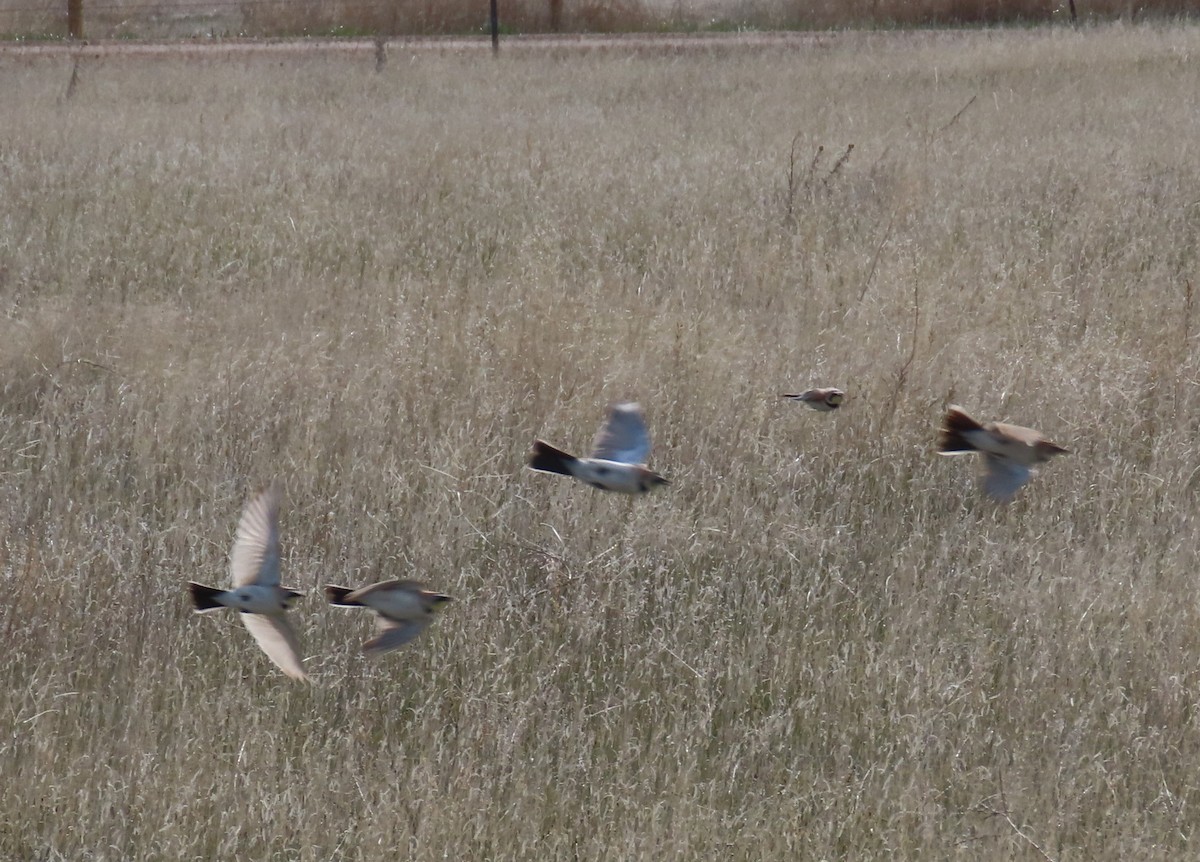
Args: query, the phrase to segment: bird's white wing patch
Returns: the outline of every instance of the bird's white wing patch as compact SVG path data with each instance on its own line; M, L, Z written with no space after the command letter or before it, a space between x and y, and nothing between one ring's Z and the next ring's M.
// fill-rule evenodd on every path
M651 450L651 440L642 410L637 403L625 403L613 406L595 438L591 457L606 460L638 465L644 464L648 461Z
M363 649L371 656L377 656L405 645L421 634L428 626L431 620L427 617L398 623L379 616L378 623L379 635L365 643Z
M1008 458L989 454L985 456L986 472L983 478L983 490L986 495L1000 502L1009 502L1019 489L1030 480L1031 472L1029 468Z
M242 613L239 617L269 658L289 677L300 680L307 679L300 656L300 649L297 635L283 614L273 615Z
M230 561L232 581L235 588L252 584L275 586L280 584L280 557L278 523L278 512L281 496L279 487L273 484L246 504L239 523Z

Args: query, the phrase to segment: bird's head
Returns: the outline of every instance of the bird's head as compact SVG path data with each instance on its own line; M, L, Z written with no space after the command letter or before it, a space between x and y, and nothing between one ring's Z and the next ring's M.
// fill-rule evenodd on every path
M1039 440L1035 446L1038 455L1038 459L1042 461L1048 461L1051 457L1063 454L1070 454L1070 450L1046 440Z
M648 469L643 468L640 484L640 490L644 493L648 492L656 487L669 485L670 481L654 472Z
M281 601L285 609L291 609L292 606L298 599L303 598L304 594L296 591L285 589Z

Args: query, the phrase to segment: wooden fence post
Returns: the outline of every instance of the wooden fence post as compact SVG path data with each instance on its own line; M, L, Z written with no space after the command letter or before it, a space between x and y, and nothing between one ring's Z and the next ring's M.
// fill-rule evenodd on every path
M498 8L498 0L490 0L490 24L493 55L498 54L499 48L499 31Z
M69 38L73 40L81 40L83 37L83 4L82 0L67 0L67 21Z

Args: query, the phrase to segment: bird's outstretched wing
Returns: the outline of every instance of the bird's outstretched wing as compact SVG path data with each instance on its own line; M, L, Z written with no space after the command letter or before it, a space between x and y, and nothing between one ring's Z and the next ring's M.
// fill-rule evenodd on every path
M302 664L298 639L294 630L283 615L244 613L239 615L243 623L269 658L289 677L300 680L307 680Z
M280 558L278 524L278 513L281 497L281 490L277 484L272 484L245 505L239 524L230 559L232 581L235 588L252 584L275 586L280 584Z
M393 621L379 615L378 620L379 634L374 638L366 642L363 646L364 651L370 656L374 657L403 646L419 636L429 625L430 621L428 617L401 622Z
M592 457L606 460L638 465L644 464L648 461L651 450L651 440L642 409L637 403L628 402L611 406L606 420L599 430L593 443Z
M1028 482L1031 476L1031 469L1009 458L985 453L986 472L983 478L983 490L986 495L999 502L1009 502L1019 489Z

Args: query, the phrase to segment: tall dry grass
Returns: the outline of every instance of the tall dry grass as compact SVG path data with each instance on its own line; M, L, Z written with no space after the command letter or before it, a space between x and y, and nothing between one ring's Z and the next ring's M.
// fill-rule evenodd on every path
M66 59L0 57L1 299L0 487L0 857L26 860L253 859L1175 859L1190 856L1200 819L1200 615L1195 604L1200 411L1196 338L1200 36L1194 29L1116 28L1084 32L839 37L802 52L544 57L394 56L380 75L368 57L115 58L83 62L70 100ZM270 665L235 619L191 614L183 582L221 578L242 499L273 476L285 482L285 582L310 592L296 614L314 684L294 685ZM533 435L582 449L609 399L645 402L669 490L631 503L521 467ZM974 463L932 454L938 411L948 401L1038 427L1075 452L1045 469L1008 510L983 504L973 487ZM358 656L369 621L321 606L320 584L417 576L461 599L419 642L375 665ZM851 400L832 416L792 408L774 395L810 383L843 385Z

